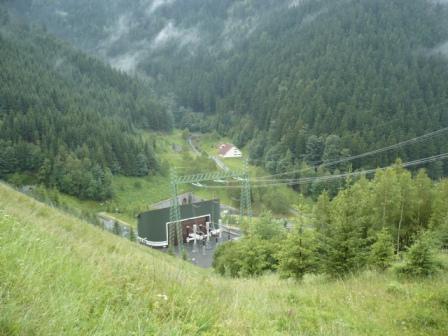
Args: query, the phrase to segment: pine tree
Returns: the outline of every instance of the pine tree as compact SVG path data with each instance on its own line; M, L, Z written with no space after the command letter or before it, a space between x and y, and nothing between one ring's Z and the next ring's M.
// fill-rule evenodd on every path
M314 209L314 216L316 220L315 224L316 230L320 233L325 233L328 229L330 221L330 200L328 192L324 191L318 198L317 202Z
M355 200L350 197L351 190L348 189L341 192L332 202L332 222L327 234L323 238L323 248L324 252L323 261L323 267L326 273L334 277L341 277L351 272L355 272L363 267L365 263L367 251L366 240L363 236L363 227L358 223L353 215L355 210L354 204Z
M317 241L312 231L306 230L300 227L289 234L282 244L279 253L276 255L279 262L278 268L280 276L284 278L294 278L297 280L301 280L305 274L314 272L317 268Z
M368 260L370 265L378 269L383 271L390 267L394 258L394 246L391 235L386 227L376 234L376 240L371 247Z
M435 258L435 241L430 231L424 231L409 249L405 256L405 264L398 268L398 272L405 275L416 277L425 277L430 276L436 273L439 267L439 265Z

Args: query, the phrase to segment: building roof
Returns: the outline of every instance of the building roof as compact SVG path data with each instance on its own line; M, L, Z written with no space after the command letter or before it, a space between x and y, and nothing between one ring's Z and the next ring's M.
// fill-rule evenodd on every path
M184 204L195 203L203 201L203 200L192 193L191 192L187 192L177 196L179 204L182 205ZM160 209L170 207L172 199L170 197L169 199L163 200L159 202L152 204L150 207L151 210Z
M219 147L219 153L220 155L224 155L228 153L231 149L235 148L237 147L232 144L221 144Z

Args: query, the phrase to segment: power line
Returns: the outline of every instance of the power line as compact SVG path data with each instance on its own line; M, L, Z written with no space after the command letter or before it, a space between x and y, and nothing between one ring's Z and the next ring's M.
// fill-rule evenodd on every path
M329 175L318 177L310 177L298 179L290 179L283 182L280 180L272 180L272 183L258 184L252 184L251 188L260 188L280 186L288 186L306 184L316 182L325 182L342 178L364 175L372 174L378 171L385 170L391 167L390 166L373 169L365 170L348 173L333 175ZM421 165L427 163L448 159L448 153L444 153L438 155L407 162L401 164L402 167L409 167ZM241 186L205 186L204 184L203 188L212 189L239 189ZM254 181L257 182L262 182L260 181Z
M381 124L374 125L373 128L374 129L380 128L391 124L400 122L402 121L398 119L394 119L389 121L381 123ZM430 111L437 108L445 107L448 105L448 101L446 102L442 102L437 104L431 105L425 110L425 112ZM250 159L249 158L250 162L267 163L274 162L278 162L278 160L274 160L254 159ZM322 163L322 161L311 161L313 162L309 162L309 164L314 165Z
M448 131L448 127L447 127L425 134L421 136L406 140L393 145L388 146L378 149L360 154L341 159L331 161L323 164L318 167L327 167L335 165L341 163L352 161L361 158L381 153L408 145L417 143L428 140L430 138L441 134ZM282 176L312 170L315 166L308 168L270 175L263 176L256 179L259 180L264 180L278 176Z

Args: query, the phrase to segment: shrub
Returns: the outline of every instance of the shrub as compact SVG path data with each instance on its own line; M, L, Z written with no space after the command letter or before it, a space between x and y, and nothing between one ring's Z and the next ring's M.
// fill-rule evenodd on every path
M264 212L260 217L258 221L254 221L250 224L244 223L242 227L246 234L251 237L255 237L264 240L280 239L284 237L285 229L284 231L284 226L273 218L271 212Z
M263 240L255 237L251 238L245 238L236 242L230 242L223 244L216 249L214 256L213 267L219 274L234 277L245 277L258 276L267 271L271 271L275 270L277 264L277 260L274 255L277 244L272 241Z
M396 269L399 274L415 277L425 277L430 276L437 272L440 266L435 257L435 242L431 232L425 230L409 249L405 256L405 262Z

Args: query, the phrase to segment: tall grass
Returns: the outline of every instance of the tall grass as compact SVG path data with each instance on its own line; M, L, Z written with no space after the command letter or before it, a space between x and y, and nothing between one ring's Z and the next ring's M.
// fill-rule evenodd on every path
M64 213L33 200L0 184L0 335L270 335L445 335L448 328L448 277L445 273L431 279L414 281L396 279L392 275L369 272L341 281L331 281L321 277L308 277L301 283L280 281L276 275L267 275L259 279L233 280L218 277L208 270L203 270L153 250L126 241Z

